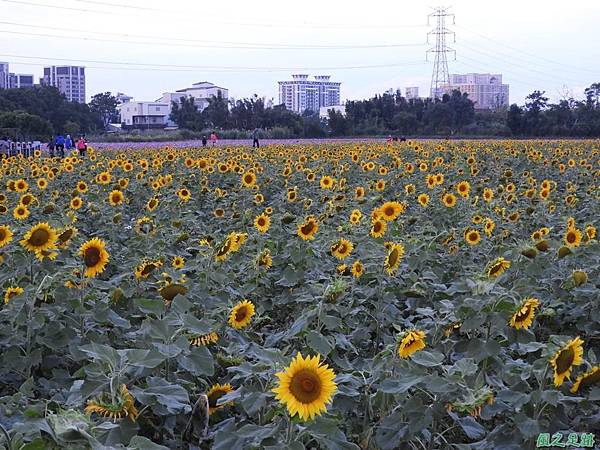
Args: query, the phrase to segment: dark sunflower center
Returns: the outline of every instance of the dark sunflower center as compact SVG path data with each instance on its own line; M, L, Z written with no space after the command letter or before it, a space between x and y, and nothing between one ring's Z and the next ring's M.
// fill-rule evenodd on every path
M118 202L120 201L120 195L116 194L114 194L113 197L113 202L117 203Z
M266 222L264 218L263 219L262 217L258 219L258 222L259 226L264 226Z
M153 271L156 267L157 266L153 263L151 263L146 265L145 265L141 273L143 275L147 275Z
M498 263L491 267L489 273L493 275L500 271L501 267L502 269L502 264L500 263Z
M592 373L582 378L582 380L580 384L580 389L591 385L600 382L600 370L596 370Z
M530 312L530 308L529 306L525 306L518 311L515 317L515 321L517 322L521 322L525 320L529 316Z
M65 231L59 236L59 240L62 242L65 242L69 240L72 236L73 234L73 230L71 229L69 229Z
M3 241L6 237L7 235L5 230L4 229L0 229L0 241Z
M384 213L387 216L393 216L394 214L394 208L390 206L385 208Z
M34 246L41 246L45 245L48 241L50 237L49 232L44 229L39 229L32 233L32 234L29 240L29 243Z
M208 398L209 407L213 408L217 407L217 403L219 399L225 395L226 393L225 391L217 390L209 395Z
M381 222L376 222L374 225L374 230L377 234L378 233L381 231L382 227L382 226Z
M561 351L556 360L556 369L558 374L561 374L569 370L572 366L575 357L575 353L571 346Z
M245 306L238 309L235 314L235 320L239 322L239 321L243 321L246 318L247 314L247 309Z
M306 404L313 402L321 395L321 381L317 374L308 369L303 369L294 375L290 383L290 390L297 401Z
M252 182L252 176L250 175L246 175L245 178L246 183L248 183L248 184Z
M394 267L397 263L399 258L398 250L397 249L393 249L390 253L388 257L388 263L390 267Z
M309 222L307 223L301 227L301 231L304 235L308 235L313 231L314 227L314 226L313 222Z
M174 285L170 285L165 287L161 289L160 293L163 298L168 301L172 301L176 295L185 295L187 292L187 288L182 285L176 284Z
M99 249L95 247L91 247L87 249L86 250L84 256L84 261L86 266L89 267L93 267L97 265L101 259L101 254Z
M337 248L338 253L343 254L345 254L347 251L347 245L345 243L341 243Z
M568 233L567 236L567 242L572 243L573 243L577 240L576 239L575 233Z
M477 234L473 232L469 234L469 240L472 241L476 241L478 236L477 235Z

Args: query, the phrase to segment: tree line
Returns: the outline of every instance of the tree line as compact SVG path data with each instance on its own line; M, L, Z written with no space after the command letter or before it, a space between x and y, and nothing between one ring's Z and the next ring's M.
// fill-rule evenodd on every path
M422 98L410 100L402 96L400 91L384 93L365 100L347 101L344 114L330 109L327 119L321 119L318 112L306 111L301 115L286 109L284 105L267 106L263 98L256 96L240 99L225 99L221 95L208 99L208 106L200 111L191 98L182 98L180 102L173 102L170 118L183 130L199 133L215 130L265 130L266 136L275 137L373 136L377 135L438 136L464 135L510 137L556 136L567 137L600 137L600 83L594 83L584 91L585 99L562 98L558 103L550 103L544 92L536 90L529 95L522 106L513 104L508 108L492 111L478 111L466 94L454 91L438 99ZM48 139L52 134L62 133L74 135L103 132L107 124L118 120L117 99L108 92L96 94L88 105L68 101L56 88L48 86L35 86L30 88L0 90L0 133L14 139Z

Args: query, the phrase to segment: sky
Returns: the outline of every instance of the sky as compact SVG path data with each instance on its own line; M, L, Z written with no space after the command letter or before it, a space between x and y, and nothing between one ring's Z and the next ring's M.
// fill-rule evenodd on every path
M211 3L189 0L0 0L0 61L9 62L11 72L33 74L39 79L44 65L86 65L87 98L100 91L123 92L141 101L154 101L164 93L188 87L195 82L209 81L228 89L230 98L246 97L256 94L278 101L277 81L291 79L292 73L324 74L341 83L342 100L367 98L390 89L418 86L422 97L429 94L434 55L426 53L435 43L434 36L426 37L436 23L434 19L426 23L435 6L450 6L455 16L447 18L446 27L456 35L447 35L448 44L455 52L448 53L449 73L500 73L510 88L510 102L521 104L532 90L543 90L553 102L568 95L580 99L586 86L600 81L600 0L545 1L533 0L455 0L445 3L422 1L290 0L223 0Z

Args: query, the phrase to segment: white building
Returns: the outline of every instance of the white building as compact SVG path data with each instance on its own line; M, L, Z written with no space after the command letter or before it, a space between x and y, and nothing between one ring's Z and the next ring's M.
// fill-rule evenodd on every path
M406 87L405 90L405 96L407 100L416 99L420 98L419 97L419 87Z
M65 95L68 100L80 103L86 103L85 67L75 66L50 66L44 68L44 76L40 81L44 84L56 87L61 93Z
M315 112L319 112L321 107L327 107L340 105L340 82L330 82L330 75L323 75L315 76L313 80L308 80L309 75L305 74L295 74L292 81L279 81L279 103L285 105L287 109L299 113L303 113L306 109Z
M122 126L123 129L164 129L167 125L170 112L170 104L161 102L133 101L127 101L118 105L117 108L120 114Z
M171 104L173 101L179 104L181 97L192 98L199 111L203 111L208 106L210 97L218 97L220 96L227 101L228 99L228 89L214 85L214 84L203 80L202 82L194 83L191 87L178 90L175 92L171 92L163 93L163 96L156 101Z
M329 110L333 110L337 112L342 114L344 117L346 114L346 110L345 105L335 105L331 106L326 106L320 107L319 113L319 117L322 119L327 119L329 116Z
M509 105L509 84L502 84L502 74L476 73L469 73L467 74L454 74L450 75L450 84L443 86L444 91L449 93L453 90L458 90L463 93L467 93L470 100L474 102L475 108L480 110L491 109L498 109Z

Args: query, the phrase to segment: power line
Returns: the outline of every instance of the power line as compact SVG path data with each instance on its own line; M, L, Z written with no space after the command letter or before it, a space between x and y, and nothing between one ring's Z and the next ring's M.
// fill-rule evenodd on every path
M468 32L483 38L498 45L502 46L521 53L531 58L535 58L539 60L543 60L548 62L552 64L559 65L562 69L566 68L564 62L560 62L549 59L542 56L524 51L516 47L509 45L488 37L487 36L469 29L462 26L457 25L457 27L462 29ZM599 72L597 71L581 68L579 70L586 71L597 74Z
M372 69L376 68L397 67L408 65L424 64L425 62L394 63L384 64L345 66L313 67L265 67L243 66L180 65L172 64L149 63L129 62L122 62L102 60L59 58L40 56L26 56L10 54L0 54L0 56L10 58L19 58L31 60L69 62L99 64L105 64L121 66L126 66L142 67L146 70L157 68L189 69L200 70L212 69L242 71L314 71L337 70ZM115 67L115 69L122 69L122 67Z
M189 40L192 42L204 42L204 44L193 44L160 42L164 39L150 36L145 36L146 38L157 39L161 39L161 41L155 42L97 38L85 36L78 34L75 36L25 32L14 31L10 30L0 30L0 33L28 36L46 37L73 40L73 38L91 41L133 44L152 45L185 47L208 48L233 49L272 50L332 50L355 49L390 48L409 47L414 47L423 46L425 43L385 44L345 45L295 45L273 44L262 44L239 42L205 41L199 40ZM0 24L33 28L56 30L55 27L22 24L0 21ZM115 33L102 33L100 34L112 36L133 37L134 35ZM80 33L89 32L85 30L70 29L67 31ZM176 40L182 42L188 41L184 39L178 39ZM164 38L165 41L171 38Z
M250 22L228 21L211 18L210 23L239 26L265 28L265 27L276 28L297 28L320 29L388 29L425 27L425 25L413 24L400 24L388 25L380 24L364 25L360 24L354 25L339 25L329 24L325 25L308 23L302 24L277 21L276 23L262 22ZM40 7L71 11L94 13L109 15L115 15L114 11L109 11L94 9L81 8L40 3L23 0L0 0L1 2ZM94 1L72 0L103 6L116 7L136 10L141 11L156 12L181 15L185 18L189 16L190 11L151 8L147 7L136 7L124 4L108 3Z

